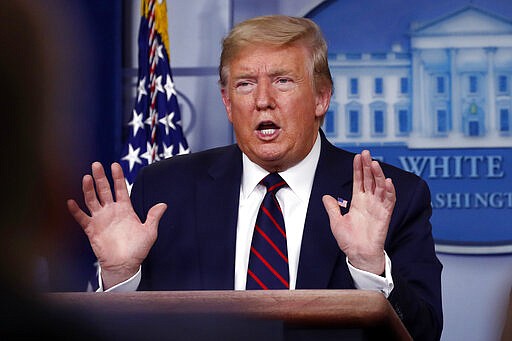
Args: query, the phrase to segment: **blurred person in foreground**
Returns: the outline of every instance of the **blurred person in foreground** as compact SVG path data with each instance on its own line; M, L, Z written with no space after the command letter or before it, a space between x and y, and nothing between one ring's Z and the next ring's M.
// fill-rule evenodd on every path
M68 227L74 225L73 219L62 212L62 204L69 193L74 173L78 171L78 154L83 159L91 145L82 144L88 124L81 121L85 115L73 106L81 107L81 100L87 101L84 95L77 95L79 86L84 93L89 83L86 77L77 77L73 69L78 64L82 71L87 68L81 57L81 51L69 37L78 30L78 20L73 20L73 29L69 28L67 18L75 18L67 11L68 16L60 16L63 4L58 0L42 3L33 0L3 1L0 12L0 44L3 48L0 57L0 73L5 85L0 93L0 98L4 111L2 116L3 128L0 140L4 157L1 166L3 204L1 208L2 219L0 245L0 290L1 294L0 317L0 338L39 338L61 336L93 335L74 318L75 311L61 311L42 302L40 294L53 288L53 284L84 270L65 266L67 259L74 258L74 264L78 263L76 254L71 255L66 251L73 248L82 251L89 247L85 237L84 249L77 247L71 236L76 234ZM75 52L75 58L67 58Z
M275 196L284 218L286 241L285 259L288 267L284 289L358 289L379 290L385 295L415 340L435 340L440 338L442 327L441 289L440 278L442 267L435 254L430 222L430 194L426 183L416 176L372 159L368 150L356 155L330 145L320 128L332 94L332 80L327 61L327 46L317 25L308 19L279 16L264 16L238 23L224 40L219 70L222 99L237 139L237 144L161 161L143 169L135 182L130 200L120 166L116 163L111 165L116 200L100 163L92 164L92 175L84 175L82 187L89 215L72 200L68 200L68 209L87 235L101 267L100 290L243 290L253 286L255 278L249 268L253 254L251 240L260 231L255 225L260 205L267 191L261 182L268 174L277 173L286 184ZM261 288L276 289L272 284L255 279Z

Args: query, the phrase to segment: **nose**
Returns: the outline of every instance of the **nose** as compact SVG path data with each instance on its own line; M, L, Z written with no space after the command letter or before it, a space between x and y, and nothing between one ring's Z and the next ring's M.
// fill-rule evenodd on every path
M255 94L255 98L256 108L259 110L275 109L275 100L271 83L267 80L259 80L256 89Z

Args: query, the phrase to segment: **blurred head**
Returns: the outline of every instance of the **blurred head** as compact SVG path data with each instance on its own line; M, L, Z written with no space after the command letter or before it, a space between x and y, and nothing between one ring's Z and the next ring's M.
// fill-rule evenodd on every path
M314 144L324 117L329 105L332 88L332 81L327 62L327 51L326 44L317 25L308 19L279 16L266 16L248 20L237 25L224 40L219 70L222 98L230 121L233 125L238 144L243 152L254 162L270 172L287 170L305 158Z
M0 137L6 158L0 168L3 181L2 190L9 203L0 206L2 220L0 246L2 253L0 260L1 283L25 294L31 289L48 290L50 285L49 281L64 282L63 278L73 281L71 267L77 274L80 270L73 265L64 268L63 264L73 262L70 250L79 250L74 240L82 237L83 233L73 222L65 210L65 201L79 182L84 164L90 161L93 119L90 114L93 101L88 94L91 87L88 56L88 36L81 30L80 9L76 5L63 6L65 1L40 2L33 0L19 0L3 2L0 14L0 45L5 48L0 55L0 74L8 86L0 94L1 102L6 105L5 125L9 127ZM75 46L77 36L82 38L80 46Z

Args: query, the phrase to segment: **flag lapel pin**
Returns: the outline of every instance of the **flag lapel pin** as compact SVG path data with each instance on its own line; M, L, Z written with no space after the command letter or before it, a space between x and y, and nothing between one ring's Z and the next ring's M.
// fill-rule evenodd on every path
M338 204L339 206L345 208L347 208L348 202L348 201L340 197L337 198Z

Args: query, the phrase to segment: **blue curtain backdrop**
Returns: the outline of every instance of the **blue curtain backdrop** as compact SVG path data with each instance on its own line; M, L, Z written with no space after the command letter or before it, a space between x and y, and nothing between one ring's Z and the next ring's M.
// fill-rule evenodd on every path
M96 81L93 89L98 110L93 114L97 116L97 143L98 149L97 154L99 161L108 164L118 159L121 147L122 115L122 50L123 46L122 27L123 2L119 0L104 1L100 0L80 0L84 16L90 30L90 34L93 39L92 44L94 61L93 68L96 74Z
M109 174L109 164L118 160L122 142L122 56L123 46L122 31L124 2L120 0L77 0L75 1L49 2L47 6L65 6L65 12L75 17L69 22L81 22L80 36L76 36L74 40L78 49L85 40L89 43L83 52L88 56L82 60L86 64L76 68L76 80L81 78L80 72L88 72L89 84L81 89L76 95L87 99L86 108L78 108L68 115L86 115L85 119L93 122L91 131L86 134L91 141L82 141L83 149L89 149L85 157L79 158L79 166L75 165L72 176L74 182L68 197L78 199L78 203L83 203L81 192L81 179L83 174L90 173L90 166L93 161L101 161ZM62 234L57 239L49 242L55 244L49 247L46 256L47 268L36 281L39 286L50 291L86 291L88 282L94 275L96 270L94 266L95 258L85 234L73 220L65 220L70 226L58 227ZM63 30L76 28L61 26ZM69 46L61 46L65 49L74 48ZM66 210L64 202L61 210Z

